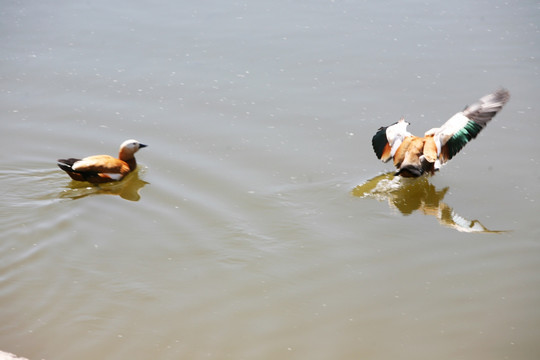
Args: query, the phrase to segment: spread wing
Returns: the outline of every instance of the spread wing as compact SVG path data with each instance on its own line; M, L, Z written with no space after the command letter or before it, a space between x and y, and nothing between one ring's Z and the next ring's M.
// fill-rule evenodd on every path
M128 164L123 161L108 155L96 155L94 156L90 156L78 161L73 164L72 169L78 172L92 172L96 173L117 174L125 174L129 173L129 168Z
M425 133L426 136L433 136L437 149L437 153L441 162L444 163L449 160L459 152L470 140L474 139L493 117L499 112L509 99L510 95L508 91L503 88L491 94L486 95L473 104L453 116L439 128L432 129Z

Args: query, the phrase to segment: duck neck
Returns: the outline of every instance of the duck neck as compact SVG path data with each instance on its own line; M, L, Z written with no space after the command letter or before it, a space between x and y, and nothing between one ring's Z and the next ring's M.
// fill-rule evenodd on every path
M124 160L128 165L130 169L130 171L132 171L136 169L137 165L136 159L133 156L132 158L128 160Z
M129 167L130 171L136 170L137 164L135 157L130 153L125 153L127 152L121 150L119 154L119 159L127 163Z

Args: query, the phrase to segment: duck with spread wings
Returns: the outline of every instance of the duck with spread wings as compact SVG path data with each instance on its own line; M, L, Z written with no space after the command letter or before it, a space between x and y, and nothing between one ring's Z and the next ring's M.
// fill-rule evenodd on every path
M509 92L503 88L493 93L486 95L473 104L467 107L462 111L457 113L440 127L431 129L425 133L423 137L417 137L407 131L408 122L402 118L395 124L385 127L380 127L372 139L372 145L377 157L385 163L392 159L397 170L396 174L405 177L418 177L425 173L432 174L461 150L470 140L474 139L487 124L502 108L510 98Z

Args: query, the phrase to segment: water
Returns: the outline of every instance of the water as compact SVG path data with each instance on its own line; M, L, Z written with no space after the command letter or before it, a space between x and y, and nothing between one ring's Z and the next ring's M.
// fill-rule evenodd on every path
M531 359L539 355L540 235L537 224L540 183L537 109L539 86L538 4L527 2L355 2L351 1L197 2L51 2L4 2L1 11L1 49L0 236L0 349L33 359L359 359ZM513 98L484 131L434 177L404 184L383 174L393 169L375 158L370 141L377 128L406 117L416 135L442 122L466 105L503 85ZM150 146L138 152L139 170L123 182L95 187L74 183L54 164L57 158L116 153L120 142L133 137Z

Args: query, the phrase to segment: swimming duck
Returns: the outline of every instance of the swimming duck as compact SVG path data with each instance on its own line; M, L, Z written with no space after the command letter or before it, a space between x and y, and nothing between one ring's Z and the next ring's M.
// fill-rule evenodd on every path
M82 159L73 158L57 160L58 166L68 174L73 180L90 182L95 184L121 180L129 173L136 169L137 165L134 155L138 150L147 146L135 140L131 139L123 142L120 147L118 159L108 155L97 155L86 157Z
M423 137L417 137L407 131L408 122L403 118L388 127L380 127L372 139L372 145L377 157L387 163L392 157L397 170L395 174L404 177L418 177L425 173L432 174L461 150L470 140L475 138L478 134L487 124L502 108L511 96L506 89L500 89L493 93L486 95L462 111L457 113L439 128L433 128L427 131Z

